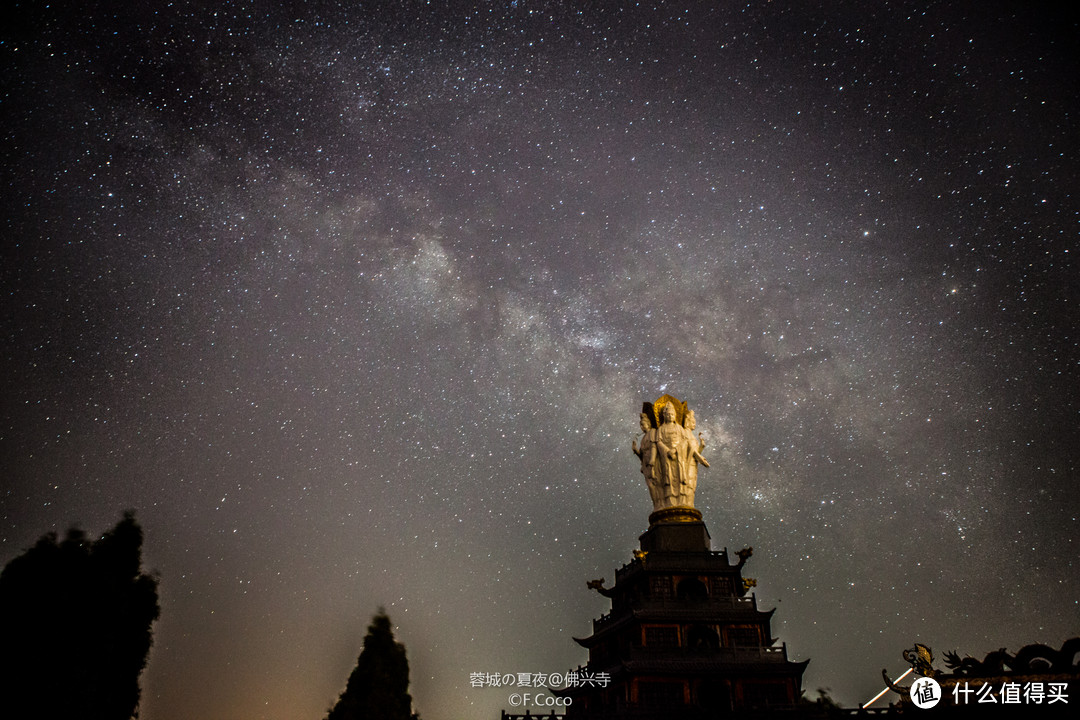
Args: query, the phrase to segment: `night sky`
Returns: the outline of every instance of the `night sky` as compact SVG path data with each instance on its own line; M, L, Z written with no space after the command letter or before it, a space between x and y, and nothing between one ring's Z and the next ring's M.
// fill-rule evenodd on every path
M745 571L793 660L810 659L804 688L827 687L846 706L865 701L907 667L899 653L916 642L971 655L1080 635L1080 362L1077 259L1080 230L1080 23L1045 3L849 2L552 3L518 0L500 3L14 2L0 23L2 137L0 563L15 557L44 533L77 525L97 537L132 507L145 530L144 566L160 573L162 613L142 685L146 720L320 719L343 688L372 615L384 605L410 655L414 701L424 720L496 719L510 691L469 686L470 672L565 672L587 659L575 642L610 605L584 585L629 561L652 508L632 450L641 403L669 393L689 403L707 440L697 499L717 548L755 547Z

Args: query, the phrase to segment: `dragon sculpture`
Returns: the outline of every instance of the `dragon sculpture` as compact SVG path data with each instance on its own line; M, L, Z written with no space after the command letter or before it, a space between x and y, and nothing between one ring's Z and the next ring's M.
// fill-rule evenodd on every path
M1022 647L1015 655L1009 653L1003 648L990 652L982 661L970 656L961 658L956 651L944 652L943 659L945 666L953 672L943 673L933 668L933 654L929 647L917 642L914 648L902 651L903 657L911 666L913 671L920 676L935 678L943 682L955 678L982 678L995 677L1010 673L1023 674L1067 674L1076 675L1080 670L1077 656L1080 651L1080 636L1065 641L1058 651L1044 644L1033 644ZM888 677L887 670L883 669L882 675L888 688L906 697L910 688L899 686Z
M974 677L998 675L1007 671L1018 672L1075 672L1078 667L1076 656L1080 649L1080 637L1066 640L1059 651L1044 644L1033 644L1022 647L1014 656L1007 653L1005 648L991 652L981 661L969 656L961 659L955 651L943 653L944 664L957 676Z

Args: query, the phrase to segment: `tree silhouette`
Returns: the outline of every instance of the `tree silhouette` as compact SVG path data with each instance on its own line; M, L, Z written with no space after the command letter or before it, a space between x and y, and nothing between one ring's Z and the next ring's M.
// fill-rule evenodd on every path
M393 637L391 622L384 609L380 608L368 629L356 667L351 674L345 690L329 713L327 720L419 720L419 716L412 712L412 699L408 692L409 670L405 647Z
M159 614L156 578L141 572L142 531L130 510L116 526L96 541L88 541L84 532L73 527L59 544L55 532L45 535L31 548L7 564L0 578L0 716L17 720L25 718L99 720L127 720L136 715L140 693L138 678L146 663L151 641L151 625Z

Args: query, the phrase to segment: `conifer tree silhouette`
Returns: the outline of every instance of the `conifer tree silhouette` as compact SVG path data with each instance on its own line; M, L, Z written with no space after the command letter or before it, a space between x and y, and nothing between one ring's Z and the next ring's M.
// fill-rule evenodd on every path
M351 674L345 690L329 713L327 720L419 720L419 716L412 711L412 699L408 692L409 680L409 670L405 647L394 639L390 620L383 608L379 608L368 629L356 667Z
M8 563L0 576L0 717L16 720L33 719L127 720L136 715L140 696L139 675L145 666L151 642L151 626L159 614L157 579L141 571L142 530L130 512L111 530L94 543L80 530L72 528L59 544L55 532L43 536L34 546Z

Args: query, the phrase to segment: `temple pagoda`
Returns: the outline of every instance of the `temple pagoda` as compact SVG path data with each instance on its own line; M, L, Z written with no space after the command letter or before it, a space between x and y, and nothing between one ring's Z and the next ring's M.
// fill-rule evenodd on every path
M734 565L726 550L712 551L710 534L693 502L699 464L707 467L702 436L694 437L694 412L667 394L653 403L645 403L641 415L642 439L633 443L655 507L632 561L617 570L613 587L606 588L602 579L588 584L611 600L611 612L593 621L593 634L577 641L590 652L587 664L577 670L578 684L562 692L572 699L566 711L567 720L613 720L617 718L715 718L745 715L781 714L795 709L801 694L801 677L809 661L792 662L771 632L772 611L760 611L751 588L755 583L741 574L752 549L740 550Z

